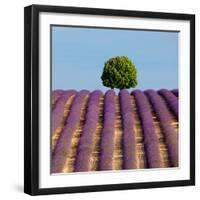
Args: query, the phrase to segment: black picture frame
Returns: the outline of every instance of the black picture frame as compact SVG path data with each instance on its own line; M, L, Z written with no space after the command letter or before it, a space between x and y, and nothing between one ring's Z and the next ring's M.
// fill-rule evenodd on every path
M41 5L32 5L24 8L24 92L25 90L24 97L24 192L31 195L39 195L54 194L67 193L88 192L103 191L116 190L137 189L148 188L169 187L180 186L195 185L195 15L189 14L182 14L168 13L119 10L103 9L92 8L74 7L53 6ZM139 17L144 18L168 19L175 20L188 20L190 24L190 180L185 180L154 182L136 183L118 184L100 185L73 187L39 188L39 12L68 13L113 16Z

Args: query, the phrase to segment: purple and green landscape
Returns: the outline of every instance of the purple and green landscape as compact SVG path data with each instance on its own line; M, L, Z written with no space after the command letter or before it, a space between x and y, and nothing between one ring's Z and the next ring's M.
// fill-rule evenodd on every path
M116 30L66 27L52 27L52 76L51 109L51 173L88 172L96 171L119 170L144 169L178 167L179 163L178 151L179 137L179 118L178 65L178 33L172 32ZM123 42L119 40L123 37Z

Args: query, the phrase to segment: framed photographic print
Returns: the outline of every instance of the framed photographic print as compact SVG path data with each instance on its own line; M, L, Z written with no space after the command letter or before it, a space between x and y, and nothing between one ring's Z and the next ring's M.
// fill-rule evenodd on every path
M195 181L195 16L190 14L182 14L119 10L89 8L36 5L32 5L25 8L25 100L24 163L24 192L32 195L85 192L163 187L194 185Z

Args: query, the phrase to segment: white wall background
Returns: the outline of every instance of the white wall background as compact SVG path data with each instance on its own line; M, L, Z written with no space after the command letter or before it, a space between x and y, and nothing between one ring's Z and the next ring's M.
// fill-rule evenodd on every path
M18 0L6 0L1 2L0 15L0 22L1 26L0 33L0 90L1 94L0 99L0 156L1 160L0 165L0 199L19 199L21 200L34 198L41 199L85 199L89 200L96 199L112 198L117 199L154 199L154 200L162 198L162 200L177 199L185 200L191 198L197 199L197 196L200 195L200 143L199 145L200 138L199 134L200 126L198 120L200 120L200 103L196 104L196 117L196 144L196 158L197 162L196 167L197 171L196 176L196 186L153 189L105 192L78 194L70 194L33 197L23 194L23 27L23 7L32 4L61 5L107 8L138 10L155 11L168 12L187 13L196 14L196 80L196 102L200 102L200 70L197 66L200 65L200 60L198 56L200 52L199 38L200 32L200 27L199 23L200 15L200 5L198 5L199 0L169 0L165 1L155 0L109 0L87 0L83 1L79 0L53 0L49 1L41 0L28 1Z

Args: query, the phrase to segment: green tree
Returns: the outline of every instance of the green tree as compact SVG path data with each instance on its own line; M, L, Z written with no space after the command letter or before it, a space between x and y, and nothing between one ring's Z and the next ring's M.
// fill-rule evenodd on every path
M137 83L137 70L135 66L131 60L126 56L119 56L111 58L109 60L105 62L103 72L101 78L104 86L112 88L124 89L132 88L136 87Z

